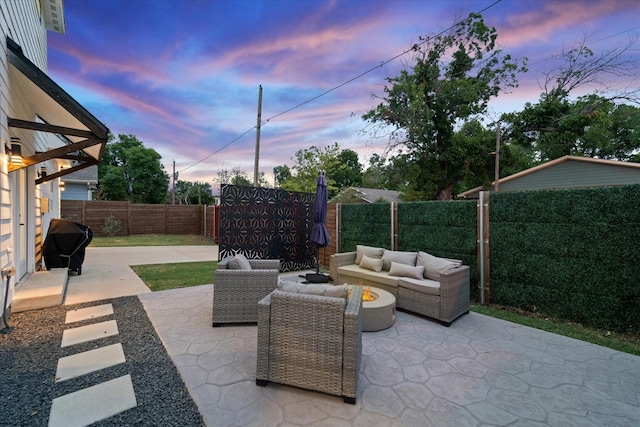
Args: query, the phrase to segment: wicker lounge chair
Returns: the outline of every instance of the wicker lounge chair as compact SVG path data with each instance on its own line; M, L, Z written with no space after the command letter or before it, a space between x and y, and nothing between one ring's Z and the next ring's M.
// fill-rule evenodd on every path
M357 388L362 348L362 287L355 287L348 298L313 295L276 290L259 302L258 311L258 339L256 385L266 386L270 381L344 397L344 402L355 404L357 396Z
M221 268L216 269L214 273L213 311L213 327L231 323L257 323L257 303L277 287L279 271L279 260L260 260L254 259L249 261L252 270L237 270Z

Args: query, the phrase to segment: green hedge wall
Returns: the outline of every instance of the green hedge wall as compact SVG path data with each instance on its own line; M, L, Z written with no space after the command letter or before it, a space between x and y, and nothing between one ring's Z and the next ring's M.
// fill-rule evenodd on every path
M476 201L468 201L435 201L404 203L398 204L398 250L409 251L422 251L437 256L462 260L464 264L470 266L470 282L472 299L477 297L478 270L476 245L477 239L477 212Z
M490 202L491 302L529 310L595 327L621 331L640 332L640 185L597 189L553 190L491 194Z
M391 246L391 205L387 203L375 203L371 204L342 204L341 207L342 224L341 229L341 252L355 251L357 244L377 247L381 247L389 249Z

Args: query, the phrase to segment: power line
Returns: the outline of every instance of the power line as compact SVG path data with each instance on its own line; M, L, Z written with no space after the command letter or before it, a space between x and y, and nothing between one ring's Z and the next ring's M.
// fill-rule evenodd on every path
M410 48L405 50L399 54L387 60L383 61L379 64L342 83L288 109L272 116L266 119L262 124L266 124L274 119L297 109L349 84L378 69L414 50L419 46L427 43L433 39L451 30L470 18L466 18L456 22L449 27L432 36L426 38L419 43L415 44ZM253 126L235 139L229 142L214 152L195 163L181 170L183 172L203 162L226 148L250 132L257 128L257 126ZM497 0L475 13L480 14L491 8L503 0Z

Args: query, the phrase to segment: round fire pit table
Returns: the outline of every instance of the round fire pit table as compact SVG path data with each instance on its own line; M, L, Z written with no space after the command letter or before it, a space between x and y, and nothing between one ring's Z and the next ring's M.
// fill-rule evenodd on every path
M387 291L373 287L363 287L369 289L371 294L375 299L371 301L363 301L363 318L362 331L367 332L378 331L386 329L392 326L395 321L395 314L396 300L394 295Z

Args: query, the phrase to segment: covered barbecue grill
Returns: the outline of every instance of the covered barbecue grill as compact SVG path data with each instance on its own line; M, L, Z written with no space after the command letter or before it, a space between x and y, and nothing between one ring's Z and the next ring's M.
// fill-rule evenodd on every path
M43 254L44 260L47 270L54 268L68 268L70 272L74 271L80 276L85 255L85 249L92 240L93 234L89 226L62 219L52 219L49 228L43 247Z

